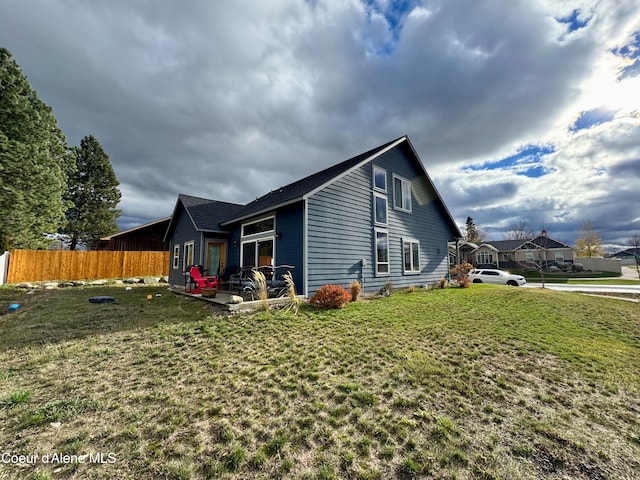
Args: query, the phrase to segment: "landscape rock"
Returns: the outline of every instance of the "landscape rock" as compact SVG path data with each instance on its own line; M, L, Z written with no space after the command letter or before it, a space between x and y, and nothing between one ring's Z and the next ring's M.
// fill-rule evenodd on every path
M102 286L107 284L108 283L107 280L101 279L99 280L95 280L90 282L89 284L93 286Z
M79 280L72 282L75 286L85 286L87 282L83 280Z
M59 287L59 283L57 282L44 282L43 285L44 289L47 290L55 289Z
M33 284L32 284L28 282L23 282L18 285L18 288L27 289L29 289L30 290L34 288Z
M160 277L158 284L159 283L168 283L168 277L164 276L166 277Z
M124 283L131 284L135 284L140 283L140 279L138 278L128 278L124 280Z
M238 304L243 303L243 298L240 296L235 295L231 295L230 298L229 303L232 304Z
M158 284L160 279L157 277L145 277L142 279L142 283L147 284Z

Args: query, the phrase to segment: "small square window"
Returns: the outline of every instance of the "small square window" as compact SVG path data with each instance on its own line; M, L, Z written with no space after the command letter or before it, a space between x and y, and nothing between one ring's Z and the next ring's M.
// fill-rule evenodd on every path
M386 170L374 166L373 171L373 177L374 187L376 190L385 191L387 190L386 181Z

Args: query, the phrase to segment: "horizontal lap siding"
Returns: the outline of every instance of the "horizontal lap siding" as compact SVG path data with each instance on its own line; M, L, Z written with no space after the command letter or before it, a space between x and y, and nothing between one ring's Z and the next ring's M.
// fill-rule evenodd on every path
M185 242L194 241L194 260L200 259L200 244L201 234L195 228L188 215L185 210L181 208L178 214L179 216L172 236L170 241L169 260L169 283L173 285L184 285L185 277L183 271L183 265L184 246ZM173 269L173 252L175 244L180 246L180 255L178 268Z
M361 259L366 258L365 274L370 269L373 258L371 187L371 177L365 168L361 168L340 179L314 195L308 199L308 294L312 295L321 286L328 283L337 284L347 287L353 281L362 281L360 263Z
M309 294L313 294L319 287L327 283L335 283L347 287L354 279L363 282L365 290L372 291L391 281L396 288L435 282L448 274L447 241L453 238L453 234L447 224L436 194L419 166L413 163L401 147L397 147L374 160L373 164L387 170L387 182L388 226L375 226L388 232L390 272L389 276L375 276L375 261L373 211L372 163L367 164L333 183L308 199L308 234ZM393 177L394 173L412 182L412 212L408 213L393 209ZM420 274L403 274L402 238L418 239L420 243ZM359 261L364 258L367 264L362 269Z

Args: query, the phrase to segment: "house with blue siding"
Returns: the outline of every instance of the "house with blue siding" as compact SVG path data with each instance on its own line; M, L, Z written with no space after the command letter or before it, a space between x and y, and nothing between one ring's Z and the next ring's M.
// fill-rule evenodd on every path
M346 287L355 280L361 282L365 291L375 291L391 281L394 287L420 286L436 282L448 274L448 242L458 240L462 235L407 136L404 136L268 193L245 205L234 204L184 195L179 195L166 235L171 251L169 281L175 287L183 286L187 269L192 264L203 264L210 275L220 274L228 267L248 267L293 265L292 273L299 294L311 296L324 284L337 284Z

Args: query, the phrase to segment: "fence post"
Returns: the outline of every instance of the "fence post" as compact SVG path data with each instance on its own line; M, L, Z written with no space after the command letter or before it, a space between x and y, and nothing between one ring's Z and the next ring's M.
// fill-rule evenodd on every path
M1 255L0 256L0 285L4 285L6 283L8 272L8 268L10 253L6 251Z

